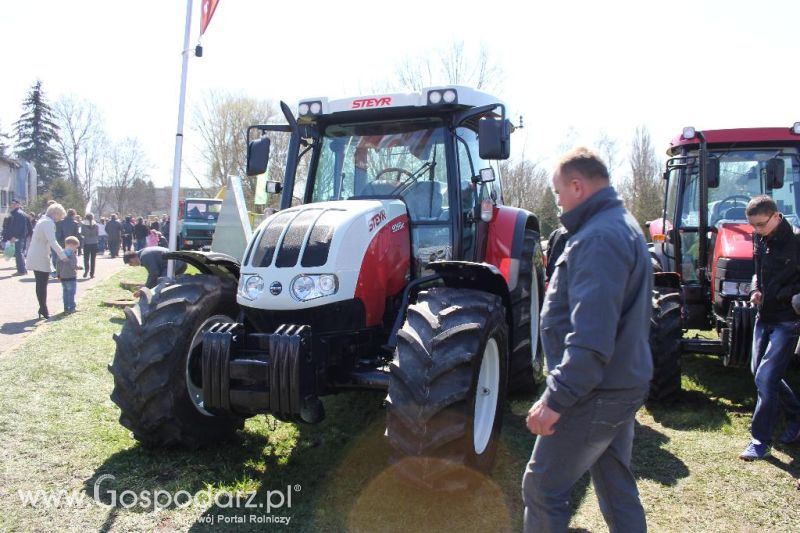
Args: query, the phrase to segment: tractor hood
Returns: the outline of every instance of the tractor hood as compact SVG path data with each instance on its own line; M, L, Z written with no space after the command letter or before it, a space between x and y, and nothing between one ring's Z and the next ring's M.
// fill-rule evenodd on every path
M241 306L267 310L295 310L315 307L368 295L361 300L379 298L382 306L386 297L401 291L409 276L410 242L408 216L405 204L397 199L370 199L315 203L279 211L262 222L245 254L237 299ZM305 291L292 289L295 283L305 287Z
M752 228L746 223L723 223L718 231L716 250L716 256L719 257L745 259L751 259L753 255Z

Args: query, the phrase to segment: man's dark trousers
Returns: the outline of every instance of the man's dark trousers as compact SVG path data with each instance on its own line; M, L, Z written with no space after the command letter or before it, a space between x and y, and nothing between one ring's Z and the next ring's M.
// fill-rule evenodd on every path
M755 324L751 367L757 389L757 401L752 421L751 430L752 437L762 443L769 445L772 440L772 434L776 426L780 410L783 409L787 421L800 421L800 403L784 378L785 374L793 356L798 337L798 322L794 321L770 323L766 323L758 316Z
M25 262L25 251L26 239L17 239L14 244L15 244L15 257L16 267L17 273L22 274L27 274Z
M647 391L633 389L620 391L595 391L566 410L556 424L554 435L537 437L530 461L523 478L522 493L525 505L524 528L525 533L542 532L567 532L570 516L570 490L589 469L602 512L611 532L646 532L646 521L633 474L630 467L632 450L635 414L644 401Z

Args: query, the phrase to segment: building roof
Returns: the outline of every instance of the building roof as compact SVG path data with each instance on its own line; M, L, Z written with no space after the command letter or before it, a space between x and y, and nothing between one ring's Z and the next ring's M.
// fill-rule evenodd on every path
M20 162L18 160L14 159L4 156L0 155L0 162L4 162L6 163L13 168L19 168L22 166Z

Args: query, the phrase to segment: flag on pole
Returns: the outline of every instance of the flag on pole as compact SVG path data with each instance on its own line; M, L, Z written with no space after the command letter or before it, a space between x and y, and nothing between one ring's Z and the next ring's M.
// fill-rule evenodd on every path
M201 13L201 35L204 34L208 26L218 4L220 0L202 0Z

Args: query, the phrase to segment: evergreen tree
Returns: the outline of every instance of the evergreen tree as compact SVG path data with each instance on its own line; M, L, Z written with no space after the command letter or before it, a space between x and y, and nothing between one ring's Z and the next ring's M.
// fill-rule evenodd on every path
M540 203L538 211L536 213L539 219L542 239L547 239L551 232L560 226L559 213L559 209L556 203L555 195L550 187L546 187Z
M54 145L58 140L58 127L55 122L51 107L46 102L42 88L42 82L37 80L32 87L27 97L23 102L23 112L19 120L14 124L16 140L16 156L31 162L36 169L39 182L40 193L48 191L53 180L60 177L64 171L62 157Z

